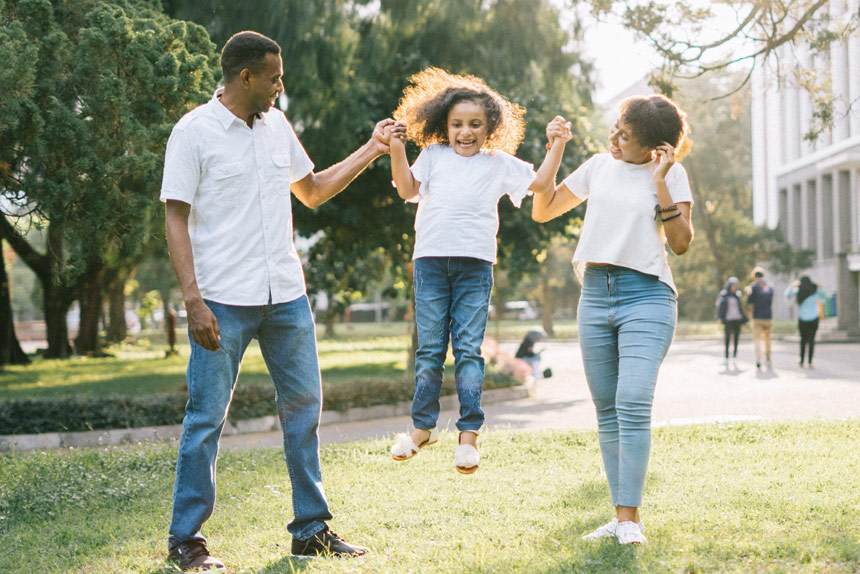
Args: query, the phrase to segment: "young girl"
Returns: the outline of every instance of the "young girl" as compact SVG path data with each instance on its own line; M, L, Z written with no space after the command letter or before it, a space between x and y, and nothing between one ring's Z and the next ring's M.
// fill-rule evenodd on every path
M632 97L621 104L619 117L609 134L609 153L594 155L553 190L535 195L532 218L542 222L557 217L588 199L586 215L573 261L583 286L577 314L580 345L587 379L597 413L599 441L616 516L608 523L583 537L589 540L615 536L620 544L641 544L646 542L639 513L651 441L651 407L658 370L672 340L676 319L676 293L664 246L665 241L678 256L686 251L693 236L691 217L692 195L685 170L674 162L688 131L684 113L674 102L662 96Z
M475 472L479 465L477 438L485 417L480 404L485 366L481 351L493 281L492 266L496 259L496 235L499 228L497 202L506 193L517 208L530 191L551 190L560 163L565 138L570 139L569 125L557 117L547 127L547 137L554 141L540 170L512 155L524 136L523 108L506 100L476 77L452 75L432 67L413 76L393 117L407 125L407 135L423 149L410 170L403 140L391 138L392 175L400 198L418 204L415 224L414 281L418 347L415 359L415 391L412 409L413 433L399 435L390 452L396 461L407 460L436 441L444 363L450 335L455 359L455 381L460 404L459 443L455 453L455 468L466 475Z

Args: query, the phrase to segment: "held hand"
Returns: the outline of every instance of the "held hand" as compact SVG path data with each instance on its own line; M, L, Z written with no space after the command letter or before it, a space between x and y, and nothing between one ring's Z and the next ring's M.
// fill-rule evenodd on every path
M548 149L557 142L564 143L572 139L571 122L566 121L562 116L557 116L547 124L546 133L548 141L547 148Z
M669 170L675 162L674 149L672 146L667 143L663 143L653 150L654 161L653 176L656 179L664 179Z
M212 312L202 300L197 303L187 304L186 307L189 329L192 337L197 344L210 351L218 351L220 348L220 332L218 327L217 320Z
M373 134L371 138L371 142L375 149L381 154L389 153L390 149L390 143L392 137L405 141L406 139L406 128L405 124L396 121L390 118L386 118L376 124Z

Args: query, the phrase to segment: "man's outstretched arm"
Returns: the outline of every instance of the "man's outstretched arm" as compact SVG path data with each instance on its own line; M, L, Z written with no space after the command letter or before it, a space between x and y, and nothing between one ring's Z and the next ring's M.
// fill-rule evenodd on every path
M291 184L291 192L306 206L313 209L324 203L339 193L344 189L379 156L389 153L389 140L383 129L389 125L394 125L391 136L405 139L405 127L391 119L386 119L377 123L370 139L344 160L318 173L312 172L302 179Z

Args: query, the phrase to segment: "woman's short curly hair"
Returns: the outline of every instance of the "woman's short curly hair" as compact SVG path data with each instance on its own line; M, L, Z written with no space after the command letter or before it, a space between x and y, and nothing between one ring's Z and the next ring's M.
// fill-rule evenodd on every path
M652 149L664 143L668 143L675 148L675 152L681 157L688 152L691 144L687 137L690 132L689 126L686 119L687 115L678 104L663 95L653 95L649 96L635 96L627 98L619 105L619 119L631 127L635 140L642 146Z
M447 124L449 112L454 105L466 101L476 102L484 108L487 119L487 137L485 147L502 150L513 154L525 135L525 108L506 99L491 88L482 79L472 76L454 75L435 67L430 67L410 77L408 85L392 117L407 124L407 136L422 148L434 143L449 145Z

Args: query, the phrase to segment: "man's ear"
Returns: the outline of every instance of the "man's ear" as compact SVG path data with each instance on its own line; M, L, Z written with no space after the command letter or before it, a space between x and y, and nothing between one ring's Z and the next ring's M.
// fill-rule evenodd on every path
M238 77L240 81L243 86L248 86L250 80L251 72L247 67L240 72Z

